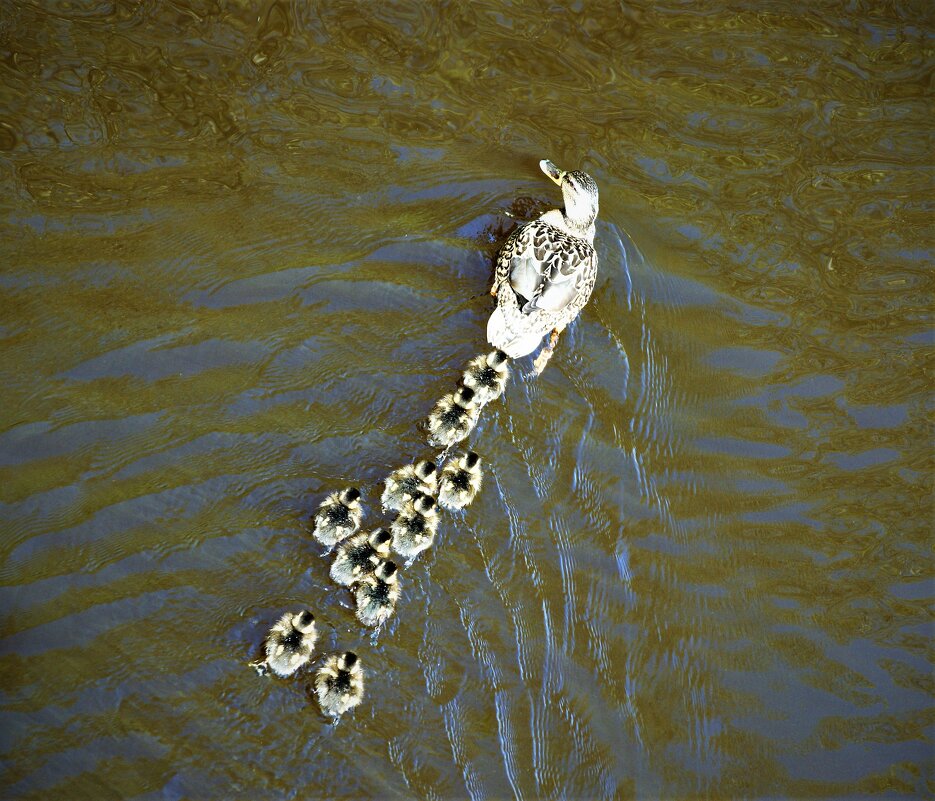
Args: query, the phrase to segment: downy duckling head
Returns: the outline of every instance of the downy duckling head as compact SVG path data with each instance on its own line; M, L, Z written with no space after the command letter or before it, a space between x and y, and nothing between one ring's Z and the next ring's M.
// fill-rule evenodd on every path
M436 507L436 501L431 497L423 493L419 493L413 500L413 508L420 514L426 514Z
M391 533L386 528L378 528L369 535L368 541L372 548L379 553L388 553L392 537Z
M338 668L343 671L352 672L356 672L360 671L359 659L355 653L348 651L341 654L338 660Z
M361 495L360 491L354 487L343 489L339 497L340 502L346 506L351 507L357 505L359 502Z
M435 463L429 460L422 460L415 464L415 473L421 481L426 481L435 475L437 468Z
M470 451L465 454L463 462L465 469L471 470L480 464L480 457L476 452Z
M474 405L475 399L475 392L471 389L469 387L461 386L454 395L455 402L460 406L466 408L470 408Z
M502 350L497 349L488 354L486 361L487 361L488 366L495 369L506 363L509 358Z
M308 610L304 610L294 615L292 619L292 624L294 628L303 634L307 634L314 630L315 618L312 612Z
M381 580L387 583L391 583L398 580L398 566L392 561L387 560L380 563L374 571L375 575Z

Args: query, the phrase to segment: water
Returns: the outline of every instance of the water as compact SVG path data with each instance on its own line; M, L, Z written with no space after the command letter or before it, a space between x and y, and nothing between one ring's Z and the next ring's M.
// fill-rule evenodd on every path
M9 7L0 22L3 352L0 499L2 503L2 795L26 798L913 798L935 793L932 753L931 8L926 4L563 4L544 14L509 3L360 5L47 3ZM388 471L427 452L416 425L482 344L493 255L511 227L558 202L558 191L536 168L540 158L593 173L601 191L598 286L540 379L520 360L504 400L488 408L471 442L489 469L475 505L444 523L438 545L405 572L398 614L376 642L356 621L306 533L305 520L325 493L357 481L372 501ZM366 702L332 730L307 694L308 680L261 680L247 665L282 611L307 605L318 615L322 650L356 648L368 673Z

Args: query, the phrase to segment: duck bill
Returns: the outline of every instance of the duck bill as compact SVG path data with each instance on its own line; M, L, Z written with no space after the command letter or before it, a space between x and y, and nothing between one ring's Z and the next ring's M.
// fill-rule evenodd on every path
M554 163L546 159L542 159L539 164L541 170L554 182L558 185L560 185L565 172L557 167Z

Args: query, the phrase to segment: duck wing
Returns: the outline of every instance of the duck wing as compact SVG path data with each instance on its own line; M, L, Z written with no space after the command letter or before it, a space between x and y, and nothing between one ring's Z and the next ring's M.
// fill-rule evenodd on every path
M587 242L574 238L538 219L518 230L505 244L500 256L501 266L508 268L509 280L522 312L528 314L536 310L558 311L566 307L577 295L590 261L596 258L594 250Z

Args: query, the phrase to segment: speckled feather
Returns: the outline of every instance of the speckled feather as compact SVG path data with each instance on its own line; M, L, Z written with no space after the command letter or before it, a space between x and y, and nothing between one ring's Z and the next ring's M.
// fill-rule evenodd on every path
M523 225L510 235L499 254L496 271L499 305L509 319L517 314L521 325L528 325L531 312L536 315L536 329L545 333L553 328L562 328L574 319L589 299L595 283L597 267L597 256L593 246L583 239L573 237L540 219ZM505 282L513 291L503 292ZM520 308L518 295L525 301Z

